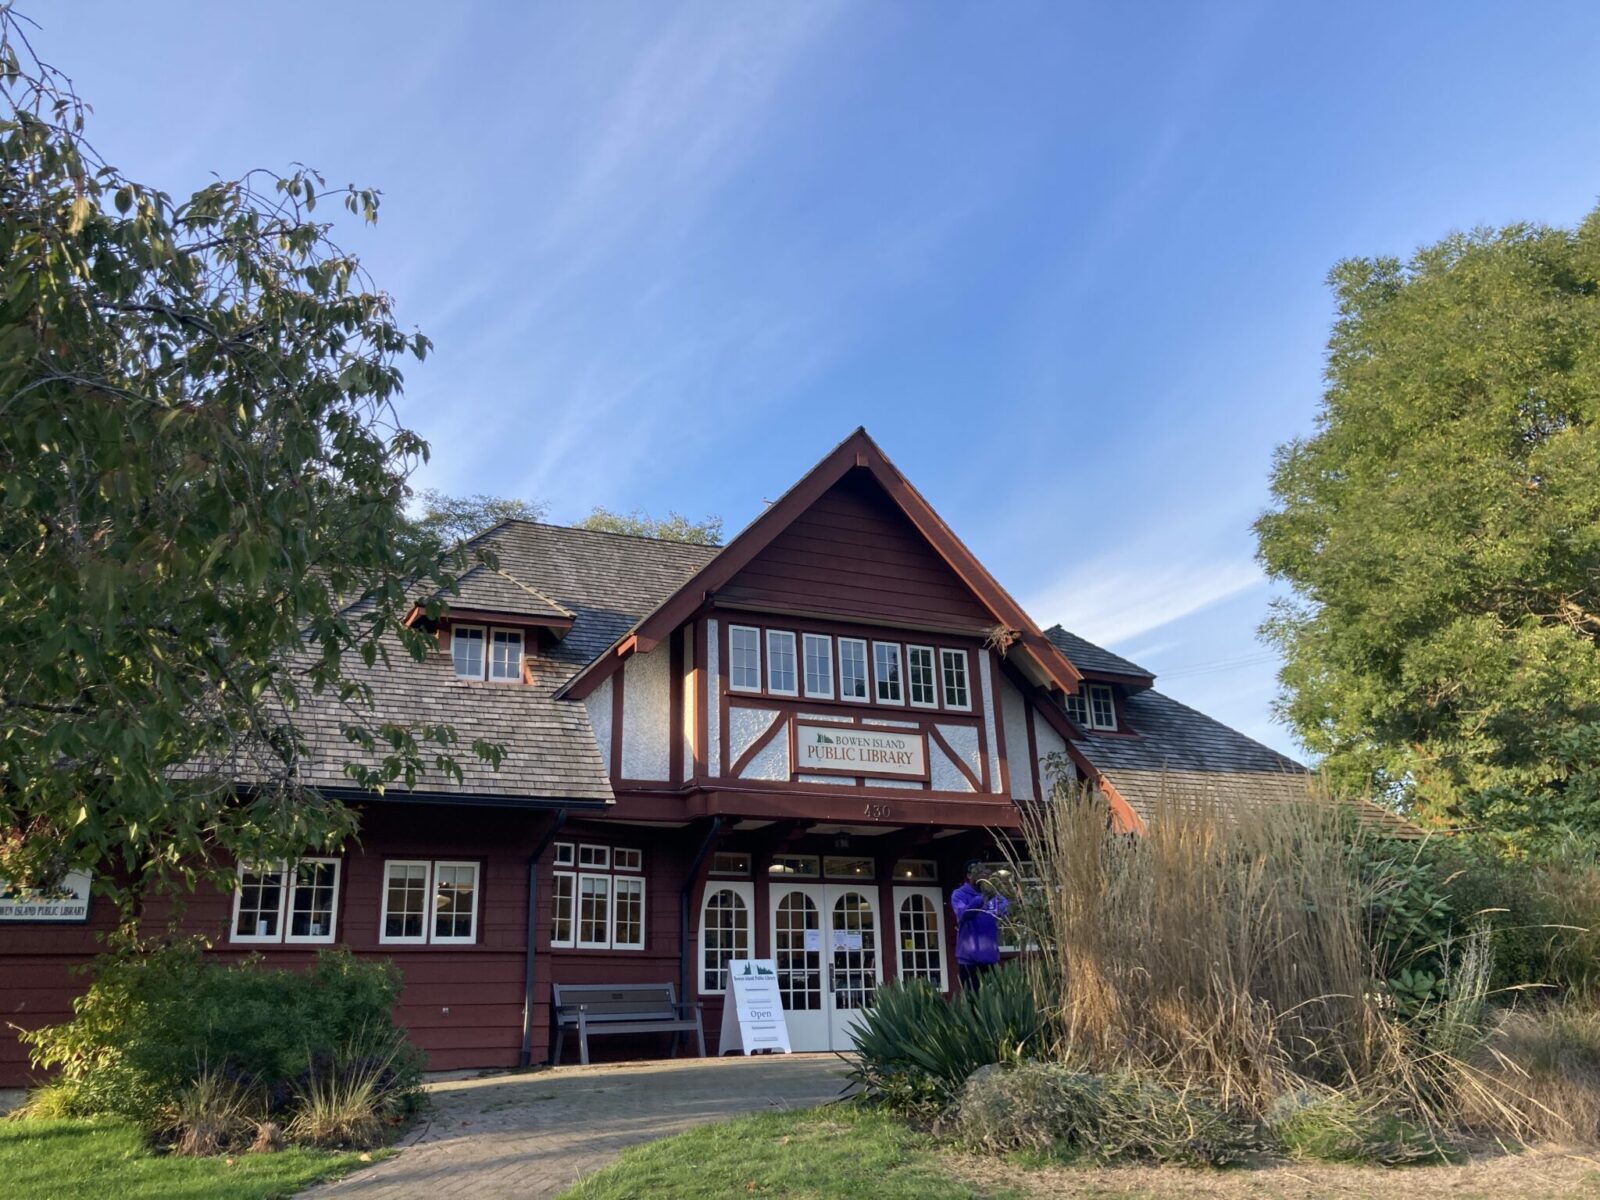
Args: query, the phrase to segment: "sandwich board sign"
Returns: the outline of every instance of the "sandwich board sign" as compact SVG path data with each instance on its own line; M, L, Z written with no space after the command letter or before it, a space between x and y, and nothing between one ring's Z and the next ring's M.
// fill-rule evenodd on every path
M723 1009L719 1053L723 1054L742 1049L746 1055L759 1051L792 1053L781 994L778 988L775 959L732 959L727 962L728 990Z

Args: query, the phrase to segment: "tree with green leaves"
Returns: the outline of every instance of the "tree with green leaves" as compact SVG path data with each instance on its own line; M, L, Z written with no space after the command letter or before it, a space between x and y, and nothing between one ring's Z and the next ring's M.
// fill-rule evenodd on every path
M1271 478L1275 504L1257 523L1260 560L1293 594L1277 605L1263 632L1284 652L1280 709L1306 746L1321 755L1336 786L1384 791L1422 820L1478 828L1514 848L1535 849L1572 834L1600 840L1600 215L1598 210L1573 231L1527 225L1451 236L1402 262L1392 258L1347 260L1330 275L1338 303L1316 433L1279 448Z
M453 496L429 487L418 493L416 499L420 510L412 519L413 526L422 535L436 540L448 546L465 540L506 520L540 521L548 508L544 503L497 497L481 493L468 496Z
M403 507L408 474L428 447L394 419L402 356L424 357L429 341L398 326L390 304L317 218L324 180L308 169L219 180L181 200L119 174L84 140L85 109L64 77L35 59L16 15L0 9L0 492L0 877L41 883L72 867L96 866L98 888L127 901L148 884L187 881L228 857L278 857L338 845L355 827L350 808L297 782L307 747L297 716L306 703L342 705L343 736L374 751L352 778L363 787L457 768L451 729L375 722L360 672L398 647L420 658L427 641L404 627L408 580L424 575L444 585L465 564L444 559L436 539L412 537ZM379 194L350 186L333 194L352 215L375 220ZM493 760L497 748L475 743L472 752Z
M709 516L698 523L671 509L665 518L655 518L637 509L626 515L595 506L589 515L575 524L580 528L710 546L721 545L724 524L720 517Z

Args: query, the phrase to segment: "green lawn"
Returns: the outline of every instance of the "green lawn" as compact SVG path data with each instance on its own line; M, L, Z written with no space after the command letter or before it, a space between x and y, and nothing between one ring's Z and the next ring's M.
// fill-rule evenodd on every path
M950 1175L941 1165L930 1138L881 1113L845 1104L816 1109L759 1115L708 1126L631 1149L616 1162L565 1193L566 1200L631 1200L640 1196L683 1197L773 1196L886 1200L996 1200L1014 1195L1008 1191L980 1191Z
M184 1158L153 1153L141 1132L131 1124L106 1120L51 1119L0 1122L0 1194L8 1200L79 1200L86 1197L107 1197L116 1200L263 1200L289 1196L318 1180L340 1175L362 1165L357 1154L322 1152L296 1148L268 1154L235 1156L231 1166L225 1158Z

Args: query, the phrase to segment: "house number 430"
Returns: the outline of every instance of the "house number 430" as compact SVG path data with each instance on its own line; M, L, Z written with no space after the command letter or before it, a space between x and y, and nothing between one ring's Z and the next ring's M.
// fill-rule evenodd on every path
M882 820L891 818L893 814L893 806L887 803L877 803L869 802L864 805L864 815L869 818Z

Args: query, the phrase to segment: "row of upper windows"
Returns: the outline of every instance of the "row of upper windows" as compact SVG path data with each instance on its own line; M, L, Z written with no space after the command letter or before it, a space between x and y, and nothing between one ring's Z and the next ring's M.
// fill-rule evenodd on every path
M972 711L967 651L963 649L865 639L741 625L729 625L729 687L735 691L822 700L837 699L854 702Z
M1068 714L1080 727L1099 730L1116 730L1118 725L1113 689L1106 684L1086 684L1078 692L1066 697L1066 707Z

